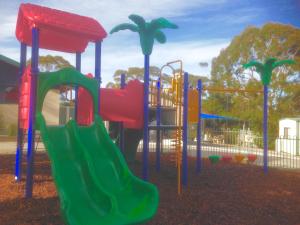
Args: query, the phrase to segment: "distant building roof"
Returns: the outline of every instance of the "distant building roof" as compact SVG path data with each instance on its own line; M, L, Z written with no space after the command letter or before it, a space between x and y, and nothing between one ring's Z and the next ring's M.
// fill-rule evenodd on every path
M6 62L6 63L18 68L19 68L19 63L16 61L5 56L0 54L0 61Z
M0 55L0 103L7 103L16 102L17 98L15 98L18 84L17 85L18 78L19 64L18 62L3 55Z

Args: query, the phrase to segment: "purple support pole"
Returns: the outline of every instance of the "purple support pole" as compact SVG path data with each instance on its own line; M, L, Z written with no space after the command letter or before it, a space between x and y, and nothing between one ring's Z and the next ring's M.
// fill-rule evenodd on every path
M17 146L16 152L15 167L15 179L18 183L21 179L22 169L22 163L23 143L23 130L24 129L20 128L20 103L18 106L18 113L19 111L18 120L18 127ZM19 92L19 100L21 96L21 83L24 70L26 66L26 62L27 48L26 44L22 43L21 42L20 51L20 62L19 75L18 82L19 88L18 86Z
M119 145L121 151L124 152L124 126L123 122L120 122L120 135L119 133L120 139L119 143L120 147ZM121 82L120 86L122 90L123 89L125 88L125 74L121 74Z
M182 161L182 182L183 186L187 186L187 179L188 173L187 175L188 169L187 148L188 128L187 130L188 119L187 121L188 115L188 74L186 71L184 74L184 80L183 105L183 131L182 136L183 142Z
M264 106L263 123L263 131L264 149L264 153L263 157L264 163L264 173L267 173L268 171L268 86L266 85L264 85Z
M160 147L161 143L160 136L161 114L161 100L160 96L161 90L161 82L160 77L157 82L157 100L156 117L156 123L157 127L156 140L156 171L160 171L160 151L161 151Z
M201 133L202 135L202 129L201 131L202 125L202 117L201 119L202 111L202 80L200 79L199 78L197 86L198 92L198 115L197 132L197 157L196 172L199 173L201 172L202 164L201 166L202 151L202 147L201 143L202 139L200 138L202 138Z
M148 125L149 121L149 76L149 65L150 57L149 55L145 55L144 62L144 103L143 107L144 115L144 120L143 139L143 169L142 173L143 175L143 179L147 181L148 179L148 161L149 141L149 129Z
M82 53L78 52L76 54L76 70L80 72L81 72L81 54Z
M33 180L34 155L35 133L35 124L36 102L36 94L37 84L38 68L39 46L39 31L36 27L32 28L32 53L31 60L32 58L31 65L31 80L30 103L29 120L28 137L27 160L26 192L25 195L26 198L32 198Z
M75 89L75 104L74 111L75 119L77 122L77 113L78 101L77 103L78 99L78 87L76 84ZM82 53L78 52L76 54L76 70L80 72L81 72L81 54Z
M95 44L95 78L98 82L99 87L98 104L98 111L100 114L100 94L101 80L101 41L97 41Z

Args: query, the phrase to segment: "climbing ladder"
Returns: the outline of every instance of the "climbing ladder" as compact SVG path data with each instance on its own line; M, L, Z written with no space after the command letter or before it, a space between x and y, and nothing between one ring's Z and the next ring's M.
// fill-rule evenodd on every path
M182 158L182 122L183 120L182 115L183 91L183 87L182 70L180 70L180 72L176 74L174 74L174 76L172 80L172 87L171 87L173 95L173 101L174 105L176 108L176 112L175 121L177 129L175 130L174 141L172 146L174 150L171 156L171 160L174 161L177 169L178 183L178 194L181 194L181 180Z
M164 92L164 97L157 101L163 100L162 106L175 108L175 124L167 128L170 129L175 130L171 144L170 155L170 161L175 164L177 169L178 191L179 196L182 190L181 185L181 181L182 159L182 151L183 117L183 79L182 60L178 60L169 62L162 66L160 70L160 81L163 69L167 67L171 69L173 72L172 82L170 87ZM154 101L157 98L150 98L153 106L159 103ZM179 69L175 69L172 64L179 64ZM150 92L154 94L153 89L150 88Z

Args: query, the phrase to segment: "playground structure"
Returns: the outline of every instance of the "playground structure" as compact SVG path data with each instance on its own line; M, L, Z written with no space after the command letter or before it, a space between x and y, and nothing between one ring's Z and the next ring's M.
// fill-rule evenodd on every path
M197 158L195 167L197 172L201 172L201 163L203 158L207 158L213 163L223 162L226 163L231 162L255 164L263 167L266 174L268 167L290 168L299 169L300 167L300 158L277 152L271 149L266 149L264 144L269 141L266 137L263 138L253 133L249 130L242 129L233 131L229 130L223 131L224 133L215 134L212 138L208 138L204 130L203 122L209 120L234 121L239 119L223 116L206 114L202 113L202 98L203 93L210 94L216 93L233 94L254 94L262 95L265 91L257 89L216 88L202 85L202 81L198 80L197 89L189 87L188 96L188 120L187 118L188 124L197 124L197 133L196 144L190 143L188 145L188 151L190 156ZM165 140L157 131L157 139L161 141L152 144L152 152L154 148L157 154L159 154L158 149L164 148L164 152L171 152L175 149L172 143L174 140L167 136ZM156 91L152 91L152 106L157 106L157 112L159 112L159 108L170 107L175 107L169 99L173 99L172 95L168 96L169 89L164 91L164 99L161 100L162 106L157 99L160 92ZM266 99L264 96L263 104L265 104ZM166 126L162 126L162 129L167 129ZM159 156L156 157L158 160Z
M216 115L208 115L202 114L202 81L198 82L197 90L189 90L188 73L183 73L181 63L179 73L173 75L172 86L170 91L172 95L171 106L175 108L176 113L174 125L167 126L160 123L161 108L161 80L157 81L156 126L149 125L149 66L149 59L152 49L145 52L145 73L144 88L140 82L133 81L125 86L123 75L121 90L99 89L101 82L101 42L107 34L98 22L89 18L30 4L22 4L20 8L17 26L16 35L21 44L20 73L21 78L19 112L20 112L16 161L16 179L21 180L21 164L24 132L28 129L26 197L32 197L35 133L39 129L53 165L53 174L62 203L68 203L74 212L69 212L66 208L62 208L66 220L70 221L75 218L79 220L83 219L82 215L91 214L91 223L101 217L101 213L88 211L78 212L75 205L83 201L86 208L92 205L96 207L98 201L105 203L98 209L108 214L102 217L105 224L116 224L121 220L127 223L136 223L146 221L154 215L158 204L158 196L157 189L152 185L142 181L132 175L119 151L109 137L98 114L107 120L121 122L120 146L122 150L124 138L123 128L144 128L143 149L143 179L148 180L148 169L149 129L157 130L156 149L156 170L160 169L161 140L160 135L160 130L175 130L173 147L175 150L173 159L177 167L178 191L180 195L182 187L187 185L188 142L188 123L197 123L196 171L200 173L202 156L201 121L205 118L216 118ZM75 119L60 127L53 127L47 126L41 113L43 100L47 91L59 85L70 85L80 86L76 94L75 109ZM67 52L76 53L76 70L66 69L53 73L38 73L38 48L43 48ZM95 56L95 80L91 77L87 78L80 73L81 54L90 41L95 43L96 47ZM87 182L89 187L79 194L72 192L73 186L69 184L74 182L77 177L82 188ZM32 45L32 65L25 70L27 45ZM213 164L219 161L228 162L233 159L228 156L210 155L209 158ZM86 197L92 195L90 187L99 191L94 197L95 201ZM244 161L245 156L237 153L234 158L238 162ZM256 161L256 154L247 156L249 162ZM138 194L149 201L138 204L142 200L134 194ZM264 150L264 167L268 166ZM121 205L129 202L130 206L126 209ZM137 96L138 101L129 101L133 96ZM103 174L103 180L98 179L97 174ZM177 61L165 65L172 68L171 64L181 62ZM70 177L63 176L62 170ZM140 213L132 213L139 208ZM50 19L45 19L47 15L51 15ZM130 180L131 186L125 185ZM77 171L73 167L82 168ZM63 33L64 28L69 32ZM83 174L84 178L78 179Z
M183 115L182 111L183 97L183 79L182 60L177 60L168 63L162 66L160 72L160 76L158 79L156 87L157 87L156 96L156 102L150 101L150 105L155 106L156 104L156 127L150 127L156 129L156 170L159 171L160 169L160 156L161 148L160 150L161 142L160 138L161 136L160 132L162 128L164 131L169 130L173 130L175 134L174 135L174 142L172 146L175 150L171 158L174 161L177 168L177 184L178 194L181 194L182 184L181 178L182 164L183 160L182 159L182 136L183 128L182 130L183 122L183 116L186 116L186 114ZM172 82L171 88L169 88L165 91L168 95L169 99L166 101L168 106L174 108L175 114L174 121L174 125L168 126L161 125L161 95L162 91L164 91L161 83L162 81L162 72L165 67L170 67L173 73ZM179 68L177 72L174 68L174 64L179 64ZM186 146L186 140L184 140L185 144Z
M181 194L182 184L187 185L187 167L188 161L187 156L189 151L191 150L188 144L188 136L187 131L189 126L193 124L197 124L197 145L195 150L197 159L196 162L196 170L198 174L201 170L202 156L202 138L201 140L202 130L201 120L232 119L227 117L202 113L202 91L225 92L255 92L255 90L223 89L211 89L206 87L202 87L202 81L199 79L197 89L194 89L189 85L187 72L183 75L183 68L181 59L167 63L161 67L161 75L165 67L172 69L172 78L171 87L164 88L161 83L162 79L160 75L157 82L153 82L150 86L150 106L156 109L156 125L148 126L152 130L156 130L156 141L155 145L156 159L156 170L160 171L160 161L161 147L165 147L170 156L171 160L174 161L177 168L178 194ZM216 163L220 160L227 162L234 160L239 163L246 157L251 164L257 159L256 155L252 154L248 154L248 156L244 156L241 154L237 154L233 157L225 154L221 155L206 155L205 157L209 158L212 163ZM161 110L172 109L175 115L172 124L161 124ZM161 131L172 131L171 143L167 146L163 146L163 137L161 137ZM179 69L175 70L174 65L178 64Z
M188 102L188 73L184 74L184 83L182 77L182 64L179 60L168 64L170 68L173 63L180 63L180 73L174 76L172 83L173 100L176 110L176 127L164 127L159 124L159 118L156 128L147 125L148 128L157 129L158 134L161 129L175 129L175 141L174 146L176 150L174 159L178 170L178 193L181 193L181 184L187 185L187 119L188 113L187 108ZM17 151L16 158L16 179L20 180L23 141L22 137L26 129L28 129L28 159L30 165L27 171L27 176L26 195L30 198L32 191L32 171L34 147L34 139L35 135L34 128L34 117L32 108L34 108L35 100L31 91L35 88L35 81L31 81L33 72L37 72L37 59L32 60L31 71L27 70L22 80L20 101L20 119ZM127 96L128 92L125 87L125 90L117 90L103 89L99 90L100 99L99 100L99 111L101 116L110 121L115 121L124 122L124 128L140 128L142 119L137 119L138 115L145 115L148 110L144 108L144 113L142 114L138 106L142 106L141 101L137 101L132 105L125 107L125 102L128 103L125 99L129 99L138 93L132 93ZM79 87L75 105L75 118L79 124L84 125L90 124L93 121L94 115L92 108L92 100L88 96L88 92ZM35 6L29 4L20 7L20 12L17 27L17 37L22 42L21 47L21 69L26 61L26 44L30 44L31 39L28 30L22 31L23 27L20 25L27 15L26 7L31 6L36 11L41 10ZM82 46L88 43L80 43L75 50L69 45L63 47L62 42L58 46L50 41L46 42L41 31L40 39L40 46L52 49L76 52L76 67L80 72L80 66L81 57L79 52L84 50ZM96 59L95 64L95 79L101 84L100 67L100 63ZM96 41L96 57L100 57L101 42ZM38 43L33 44L33 50L32 55L37 57ZM136 81L133 90L138 90L139 94L141 90L140 86ZM133 115L125 109L137 109ZM158 166L159 169L159 148L157 152ZM83 40L74 40L76 44ZM42 23L48 23L42 20L37 22ZM144 169L148 170L146 163ZM53 39L55 39L55 34L49 33L54 36ZM63 37L62 41L68 38ZM124 99L119 97L124 95ZM148 142L142 142L146 145ZM26 37L21 35L27 34ZM127 87L130 87L130 82ZM184 166L181 168L181 163ZM149 97L144 94L144 100L145 96Z
M97 21L90 18L31 4L21 4L19 11L16 33L17 38L21 43L20 78L20 96L17 152L16 157L16 176L17 180L21 179L22 148L23 134L28 130L26 185L25 197L32 198L34 157L35 149L35 131L39 130L48 153L52 164L52 172L60 198L62 214L67 224L93 224L97 223L110 224L129 224L147 221L155 214L158 204L158 192L155 186L139 179L130 172L119 150L111 140L98 113L106 113L99 107L106 106L105 102L101 104L101 99L99 95L99 87L101 83L100 67L101 53L101 42L106 36L106 32ZM47 126L42 111L44 97L49 90L60 85L71 85L80 86L90 94L93 104L93 116L94 122L88 126L78 126L75 119L62 126ZM38 73L38 64L39 48L76 53L76 69L64 69L57 72L43 73ZM95 62L95 79L88 78L80 73L80 63L81 55L90 41L95 43L96 47ZM26 61L26 49L28 45L32 47L30 68L25 69ZM120 119L128 123L128 126L140 126L140 119L129 119L125 116ZM116 94L111 91L104 91L103 98ZM120 118L120 114L115 114L109 119ZM88 94L81 91L81 95ZM122 115L127 113L123 110ZM80 107L81 102L76 107Z

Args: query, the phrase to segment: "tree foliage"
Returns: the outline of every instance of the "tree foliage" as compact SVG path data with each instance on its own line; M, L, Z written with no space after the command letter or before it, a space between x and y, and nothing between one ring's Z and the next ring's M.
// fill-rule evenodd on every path
M143 83L144 75L144 68L136 67L129 67L127 70L121 69L116 70L113 76L114 82L109 85L112 85L114 87L119 87L121 76L121 74L125 74L125 82L127 83L128 81L136 79L142 81ZM150 74L150 81L156 81L158 78L160 74L160 70L158 67L154 66L150 66L150 70L149 68Z
M291 59L297 62L293 65L273 68L272 80L269 87L269 130L272 137L278 135L278 120L283 117L300 116L300 71L300 30L294 27L287 25L273 23L269 23L260 28L254 27L249 27L240 35L235 37L227 48L222 50L217 58L213 59L212 66L210 87L262 90L259 73L254 68L249 70L244 70L242 66L249 61L265 61L269 58L277 58L278 60ZM223 115L229 115L251 123L251 127L258 132L262 132L262 111L263 97L261 93L236 93L228 94L211 92L205 103L204 109L211 113L217 113ZM275 62L274 67L279 66Z
M137 79L143 82L144 78L144 68L136 67L129 67L127 70L121 69L116 70L113 77L114 81L107 83L106 87L111 88L118 88L120 85L121 74L125 74L125 81L126 83L131 80ZM198 79L202 79L203 83L207 83L209 80L207 77L198 75L190 74L189 75L189 85L194 87L198 87L197 86ZM150 66L150 81L157 81L160 75L160 68L155 66ZM162 85L166 87L167 87L171 86L172 82L173 74L170 74L162 73L161 76ZM180 71L175 69L174 73L179 73Z
M39 56L39 71L42 72L53 72L62 69L62 68L73 67L67 60L60 56L57 56L47 55L45 56ZM31 59L27 61L27 65L31 63Z

